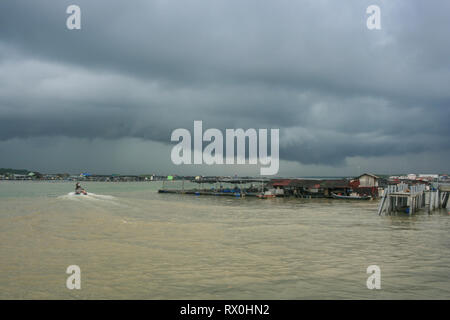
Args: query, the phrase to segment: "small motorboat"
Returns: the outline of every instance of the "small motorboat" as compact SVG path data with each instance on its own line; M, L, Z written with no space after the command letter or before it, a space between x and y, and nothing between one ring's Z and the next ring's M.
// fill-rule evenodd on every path
M275 198L276 196L276 195L269 191L266 191L266 192L258 194L257 197L261 199Z
M82 188L79 182L76 184L75 191L75 195L87 195L87 194L86 190Z
M369 200L373 197L369 196L351 195L347 196L342 195L338 195L334 193L331 193L332 198L336 199L349 200Z

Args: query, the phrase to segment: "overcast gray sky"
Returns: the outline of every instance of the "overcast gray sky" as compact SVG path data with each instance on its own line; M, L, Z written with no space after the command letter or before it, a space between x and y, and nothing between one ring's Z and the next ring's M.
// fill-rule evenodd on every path
M188 1L38 0L1 0L0 5L0 167L24 168L46 172L63 172L197 174L259 174L256 166L177 166L170 164L171 132L178 127L193 130L193 120L203 120L203 128L280 128L280 176L355 175L360 171L383 172L450 172L450 45L448 40L450 31L450 1L390 0L311 1L289 0L192 0ZM66 8L73 3L81 7L81 30L68 30ZM371 3L381 7L381 30L368 30L366 9Z

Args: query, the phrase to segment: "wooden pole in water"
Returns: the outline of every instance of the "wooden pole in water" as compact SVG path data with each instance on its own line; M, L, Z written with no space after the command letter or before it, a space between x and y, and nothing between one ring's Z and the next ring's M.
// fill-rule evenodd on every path
M385 204L386 199L386 195L388 191L386 188L383 192L382 198L380 203L378 211L378 215L381 215L383 211Z
M389 195L388 198L388 213L390 214L392 213L393 199L392 195Z
M438 188L439 195L438 204L439 208L442 208L442 194L440 190Z
M448 203L449 197L449 192L445 192L443 203L442 207L445 208L446 208Z
M391 198L391 196L389 195L387 195L386 202L386 214L389 214L389 209Z
M434 210L435 195L434 191L430 191L430 205L429 203L430 212Z
M438 196L438 192L436 191L434 195L434 209L437 209L438 207L438 198L437 200Z
M433 209L434 195L434 193L431 189L430 191L429 203L429 207L430 213Z

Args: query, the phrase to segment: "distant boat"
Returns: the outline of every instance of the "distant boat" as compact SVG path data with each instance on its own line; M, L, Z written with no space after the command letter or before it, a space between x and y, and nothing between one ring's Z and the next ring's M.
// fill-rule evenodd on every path
M371 196L365 196L353 195L347 196L339 195L332 193L331 194L332 198L336 199L349 200L370 200L371 198Z
M261 199L274 198L277 196L270 191L266 191L266 192L258 194L257 197Z

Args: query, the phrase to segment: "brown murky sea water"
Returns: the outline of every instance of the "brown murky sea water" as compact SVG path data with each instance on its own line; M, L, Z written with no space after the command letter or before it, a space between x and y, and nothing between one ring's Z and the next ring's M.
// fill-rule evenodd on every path
M450 216L447 209L429 215L424 212L413 215L377 216L377 201L308 200L292 199L240 199L224 197L204 197L158 194L159 183L85 183L91 193L88 197L72 196L74 183L28 182L0 182L0 299L375 299L450 299ZM369 290L366 286L366 268L373 263L381 267L381 290ZM70 265L78 265L81 269L81 290L67 290L65 269Z

